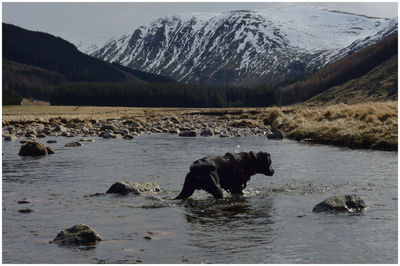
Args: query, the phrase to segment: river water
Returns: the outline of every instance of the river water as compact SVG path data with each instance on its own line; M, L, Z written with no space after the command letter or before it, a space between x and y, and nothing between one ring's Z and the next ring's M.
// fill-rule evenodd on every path
M117 139L107 140L96 138L82 147L66 148L65 144L76 139L56 136L57 144L45 144L54 148L57 154L36 158L24 158L17 155L21 145L19 141L3 142L2 171L2 223L2 253L3 263L397 263L398 257L397 166L398 152L353 150L328 146L303 144L288 140L275 141L262 137L225 138L213 137L182 138L175 135L157 134L139 136L132 140ZM217 204L208 193L198 191L187 201L170 200L180 192L190 164L195 160L208 155L222 155L226 152L252 151L269 151L275 173L273 177L255 175L250 179L243 198L235 198L225 193L225 199ZM345 193L359 194L369 206L362 214L316 214L311 211L316 204L330 196ZM81 223L89 225L100 234L103 240L100 244L90 247L63 247L48 243L62 230ZM90 196L95 193L104 192L116 181L145 182L156 182L164 191L153 195L106 195ZM26 208L34 209L33 213L21 213L17 211ZM26 198L31 203L25 204L16 203Z

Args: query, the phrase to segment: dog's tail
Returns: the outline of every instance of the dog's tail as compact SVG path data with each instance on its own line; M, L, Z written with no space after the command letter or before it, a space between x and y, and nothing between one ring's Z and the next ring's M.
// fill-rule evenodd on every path
M182 190L178 196L174 199L185 199L191 196L195 190L196 188L195 182L195 178L192 173L189 172L186 177L185 180Z

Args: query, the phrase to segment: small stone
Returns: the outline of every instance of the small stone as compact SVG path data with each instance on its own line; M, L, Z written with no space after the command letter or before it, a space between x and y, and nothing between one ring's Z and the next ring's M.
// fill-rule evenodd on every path
M152 237L147 235L147 236L142 237L147 240L151 240L152 238Z
M51 144L56 143L58 142L55 140L48 140L47 143Z

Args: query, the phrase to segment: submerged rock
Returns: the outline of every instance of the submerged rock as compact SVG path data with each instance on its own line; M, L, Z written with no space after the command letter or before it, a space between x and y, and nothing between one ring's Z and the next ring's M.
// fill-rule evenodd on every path
M27 208L25 209L21 209L17 211L20 213L30 213L35 212L35 210L31 208Z
M31 203L31 200L24 198L24 199L17 202L17 204L26 204Z
M157 184L153 182L135 183L129 182L115 182L105 193L124 194L131 193L140 194L144 192L160 192L161 190L158 184Z
M74 225L73 227L66 229L57 234L56 238L53 241L51 241L60 245L92 245L96 244L102 240L98 233L96 232L90 227L86 225L82 224L77 224L79 225Z
M21 146L19 153L20 156L41 156L49 154L54 154L54 150L48 147L46 147L42 144L39 143L35 141L29 141L27 142Z
M197 136L197 132L195 131L181 131L178 135L178 136L185 137L195 137Z
M65 144L65 147L79 147L84 145L80 142L73 142Z
M346 213L357 212L361 211L367 207L366 203L357 195L351 194L353 195L339 195L328 198L318 204L313 208L313 212L329 212L333 213L338 212L344 212Z

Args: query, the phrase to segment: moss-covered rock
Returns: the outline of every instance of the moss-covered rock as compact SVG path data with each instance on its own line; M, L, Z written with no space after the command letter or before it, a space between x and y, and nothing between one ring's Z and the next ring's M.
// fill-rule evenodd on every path
M70 228L68 228L58 233L56 237L52 242L61 245L92 245L96 244L101 241L102 241L102 239L97 232L96 232L90 227L86 225L82 224L77 224Z
M313 212L326 212L337 213L335 212L348 213L357 212L361 211L367 207L366 203L357 195L352 194L350 195L339 195L328 198L318 204L313 208Z
M54 150L50 148L46 147L42 144L35 141L29 141L27 142L21 146L19 153L20 156L41 156L50 154L54 154Z

